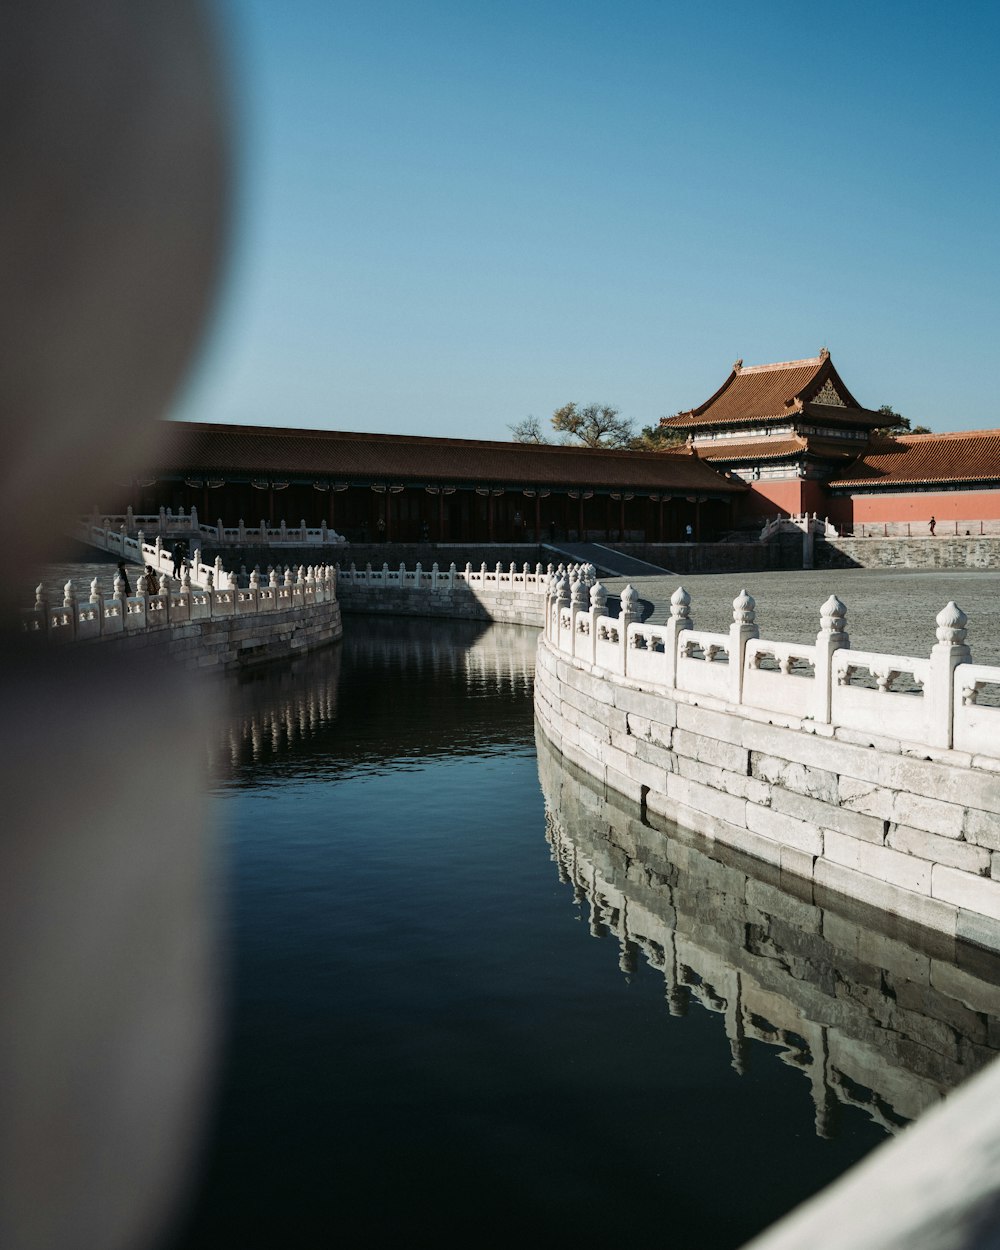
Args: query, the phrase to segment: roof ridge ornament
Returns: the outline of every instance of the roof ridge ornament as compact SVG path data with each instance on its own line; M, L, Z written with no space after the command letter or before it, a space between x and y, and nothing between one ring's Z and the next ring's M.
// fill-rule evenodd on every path
M825 346L821 346L819 354L819 359L822 361L828 360L830 357L830 350Z
M743 366L743 359L739 357L735 362L733 366L733 372L739 373Z

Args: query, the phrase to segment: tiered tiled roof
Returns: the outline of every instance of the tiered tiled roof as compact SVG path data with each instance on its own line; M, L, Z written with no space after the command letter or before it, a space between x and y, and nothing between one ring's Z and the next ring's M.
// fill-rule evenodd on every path
M738 441L734 439L722 439L697 447L697 454L705 461L759 461L780 459L791 456L798 456L805 451L807 444L805 439L794 435L786 438L761 438Z
M503 483L530 486L558 486L683 492L719 496L744 491L743 484L726 479L685 448L662 452L616 451L573 447L267 427L170 422L166 426L153 472L159 476L216 476L238 480L260 477L308 481L317 478L358 482L417 484L431 483L472 484Z
M832 363L829 353L825 349L815 358L746 367L738 360L721 388L699 407L661 420L661 425L677 429L690 429L747 426L805 415L825 425L871 428L886 425L885 415L862 408L847 389Z
M882 440L827 483L832 488L923 486L944 483L1000 482L1000 429L944 434L903 435L896 438Z

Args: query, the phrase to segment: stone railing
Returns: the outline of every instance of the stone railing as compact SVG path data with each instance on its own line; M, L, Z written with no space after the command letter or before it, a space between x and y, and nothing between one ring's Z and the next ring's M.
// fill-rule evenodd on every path
M958 938L1000 950L1000 843L1000 668L975 664L965 642L967 617L951 602L937 616L937 641L926 658L852 650L846 630L846 606L833 596L823 606L816 640L797 644L760 639L753 598L744 592L734 602L733 621L725 632L695 629L687 592L676 590L665 623L637 622L635 591L625 588L618 616L608 615L603 587L562 577L548 600L535 686L536 713L547 735L573 762L656 812L837 892L850 895Z
M826 518L821 518L815 513L804 513L787 516L778 515L766 522L759 535L760 541L766 541L777 534L793 532L810 533L821 537L828 536L835 537L838 533L837 528Z
M264 581L255 569L246 588L235 586L231 577L222 573L223 584L215 586L214 568L203 567L206 585L195 585L187 569L179 582L163 572L159 594L126 594L121 576L115 578L115 591L109 599L100 593L97 577L92 580L89 600L78 600L71 581L66 583L62 605L49 605L40 585L34 609L23 614L23 626L28 633L45 634L51 641L81 641L116 637L206 621L230 621L235 618L258 617L337 601L337 577L333 567L286 570L282 580L275 570Z
M810 570L815 567L815 542L817 538L837 538L838 529L826 518L819 518L815 513L811 514L804 513L785 517L780 515L768 521L760 532L760 541L765 542L783 534L802 534L802 569Z
M242 517L236 526L226 527L220 517L214 525L200 522L196 508L192 507L187 515L181 508L175 515L169 508L161 508L157 514L135 514L130 507L124 514L107 514L95 509L90 516L81 520L82 533L77 535L88 541L90 530L111 530L132 538L140 534L208 543L214 546L305 546L342 547L347 545L347 540L324 522L319 527L309 527L303 518L296 526L282 520L277 526L270 526L263 520L256 526L247 526Z
M169 547L158 534L152 543L147 542L145 532L140 529L134 537L114 527L82 522L73 530L73 536L93 546L119 556L125 561L154 568L158 575L171 573L173 569L173 558ZM217 557L213 564L202 563L200 547L196 547L185 559L186 569L191 585L200 588L232 588L235 584L235 575L224 570L221 557Z
M341 601L345 610L388 614L483 619L541 627L544 621L546 600L551 582L562 576L594 578L594 566L515 565L490 567L483 563L477 569L468 563L460 570L453 562L446 571L434 564L426 571L419 562L412 570L403 565L358 568L353 564L345 570L338 569Z
M533 567L526 563L519 569L513 562L505 569L499 562L492 568L483 563L476 569L469 563L460 571L453 562L448 569L442 571L436 562L426 571L419 562L412 571L402 564L392 569L387 563L376 569L370 563L360 570L352 563L346 571L337 565L341 586L389 587L419 589L432 591L450 589L463 585L484 590L516 590L543 597L548 594L552 575L576 572L580 566L558 566L537 564Z

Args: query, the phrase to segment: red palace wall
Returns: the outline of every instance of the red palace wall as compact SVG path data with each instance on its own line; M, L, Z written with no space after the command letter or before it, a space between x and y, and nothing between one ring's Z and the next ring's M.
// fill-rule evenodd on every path
M749 483L752 492L741 501L741 509L744 515L763 518L773 517L777 514L791 515L800 513L803 509L802 500L802 487L807 484L796 478L755 481Z
M751 494L742 503L743 514L754 517L773 517L777 514L796 515L804 512L815 513L821 517L827 515L830 503L822 482L790 478L786 479L767 479L751 482Z
M832 520L851 522L855 525L883 522L907 522L926 526L932 515L940 522L955 520L971 522L1000 520L1000 489L986 490L934 491L872 495L856 495L848 499L830 500L839 514L845 504L844 515L830 514Z

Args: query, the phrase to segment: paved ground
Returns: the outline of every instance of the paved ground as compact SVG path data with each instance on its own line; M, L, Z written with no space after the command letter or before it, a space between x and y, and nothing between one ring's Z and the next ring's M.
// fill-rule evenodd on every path
M692 597L691 613L697 627L723 632L732 620L732 601L744 587L757 601L757 620L763 637L775 640L812 641L819 629L820 606L833 592L848 606L847 627L854 648L925 657L935 642L935 616L952 599L969 616L968 640L975 662L1000 665L1000 571L899 571L854 569L807 572L774 572L634 578L630 580L642 597L655 603L651 620L662 621L668 615L670 595L681 584ZM626 579L602 579L609 591L620 593Z

